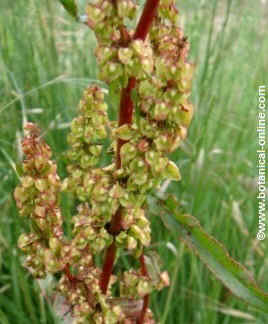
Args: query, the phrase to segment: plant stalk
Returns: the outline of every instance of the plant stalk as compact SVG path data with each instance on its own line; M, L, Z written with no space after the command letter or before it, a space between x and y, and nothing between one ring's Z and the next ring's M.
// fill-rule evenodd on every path
M125 124L131 124L133 117L133 102L131 98L131 92L135 87L136 83L136 79L130 76L127 87L122 89L121 95L119 117L119 121L118 125L121 126ZM142 14L136 29L133 39L138 39L145 40L157 11L159 0L147 0ZM102 293L106 294L112 272L115 259L116 255L116 249L115 240L107 250L104 262L101 276L100 281L100 286ZM120 232L121 226L121 210L120 208L115 214L112 219L110 232L115 236ZM121 161L120 152L122 145L127 142L119 139L117 144L116 165L117 169L121 169ZM139 321L139 324L143 324L144 317L148 306L149 300L149 296L145 296L143 309L144 315L142 315ZM143 261L141 263L143 269L147 272L143 257Z
M143 307L141 312L140 317L137 323L139 324L143 324L145 319L146 313L149 306L149 294L148 294L144 296L143 303ZM142 254L140 258L141 270L141 272L143 276L148 276L148 274L147 267L146 267L144 255Z

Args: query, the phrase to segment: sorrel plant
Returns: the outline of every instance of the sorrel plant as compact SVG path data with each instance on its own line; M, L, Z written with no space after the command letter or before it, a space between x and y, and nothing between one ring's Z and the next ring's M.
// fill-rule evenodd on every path
M85 91L79 106L78 115L72 122L68 141L70 148L66 154L68 161L67 169L69 176L62 181L57 174L57 166L51 159L51 150L40 135L40 131L36 125L29 123L25 125L25 135L22 146L25 157L21 182L14 194L20 214L29 218L32 231L19 237L19 247L26 253L25 265L36 278L44 278L48 274L56 275L58 281L57 288L70 306L75 323L139 323L154 323L153 315L149 307L149 297L153 290L160 290L169 285L168 273L160 269L159 259L155 252L150 251L151 235L150 222L146 215L147 197L160 187L164 180L180 180L180 172L176 165L168 158L168 154L177 149L186 136L193 114L193 108L188 99L190 92L193 67L187 60L189 44L178 25L178 11L173 0L147 0L136 26L138 7L132 0L98 0L93 4L88 4L86 14L82 19L95 33L97 41L96 55L99 66L99 79L108 84L109 96L115 98L119 109L117 122L110 120L104 90L97 85L92 85ZM233 268L232 260L222 247L202 230L198 222L190 216L180 214L173 198L169 197L164 204L164 210L175 214L178 222L173 228L185 238L186 243L204 257L202 252L206 247L219 264L227 267L235 278L246 270L239 265ZM60 191L70 192L77 201L77 212L74 216L72 238L66 238L63 227L63 216L60 209ZM127 251L134 267L114 274L115 265L123 251ZM260 305L267 302L267 296L258 290L253 281L243 283L252 294L262 295ZM61 0L66 9L79 20L77 8L73 1ZM238 297L241 292L229 285L223 270L218 276ZM109 163L104 162L102 156L112 151L112 157ZM206 260L212 271L215 264ZM214 252L208 248L214 244ZM166 223L171 224L166 214Z

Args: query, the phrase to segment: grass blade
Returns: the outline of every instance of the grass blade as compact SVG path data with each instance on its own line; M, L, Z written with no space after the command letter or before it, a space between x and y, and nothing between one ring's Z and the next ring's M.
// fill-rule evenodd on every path
M177 207L179 203L171 195L165 202L166 209L175 216L174 217L169 214L166 214L162 216L163 221L173 233L177 235L179 233L186 245L195 252L214 275L237 297L265 313L268 314L268 294L260 289L246 268L230 256L224 246L206 232L201 226L198 220L192 216L180 212Z
M78 9L76 4L74 0L59 0L62 5L63 5L66 10L73 18L77 19L78 15Z

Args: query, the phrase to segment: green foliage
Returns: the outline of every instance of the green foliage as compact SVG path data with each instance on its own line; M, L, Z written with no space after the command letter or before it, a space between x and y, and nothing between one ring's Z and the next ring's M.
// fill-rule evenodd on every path
M186 245L196 253L214 275L236 296L244 300L253 306L265 313L268 314L268 293L266 293L259 288L247 269L231 257L224 246L218 242L215 238L209 235L201 226L198 220L194 217L190 215L184 214L178 209L179 203L174 197L169 196L164 203L166 208L173 216L169 214L163 214L162 218L168 229L181 238Z
M76 1L74 0L59 0L60 2L71 16L76 19L78 19L78 8L76 4Z

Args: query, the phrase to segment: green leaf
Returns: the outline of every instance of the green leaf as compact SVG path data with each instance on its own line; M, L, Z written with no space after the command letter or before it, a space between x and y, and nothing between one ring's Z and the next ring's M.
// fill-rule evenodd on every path
M3 324L10 324L10 321L9 323L8 319L3 311L0 309L0 322Z
M146 266L148 274L151 279L153 283L153 284L157 285L160 281L161 269L161 260L159 255L154 251L148 251L144 256Z
M60 2L68 12L73 18L78 19L78 10L75 0L59 0Z
M197 219L190 215L184 214L180 212L178 206L179 204L175 198L170 195L164 202L165 209L169 212L161 215L163 221L170 231L177 236L179 234L181 239L185 242L187 246L195 252L209 269L234 295L263 312L268 314L268 294L259 288L247 269L241 264L231 257L225 247L203 229ZM169 213L173 213L172 217Z

